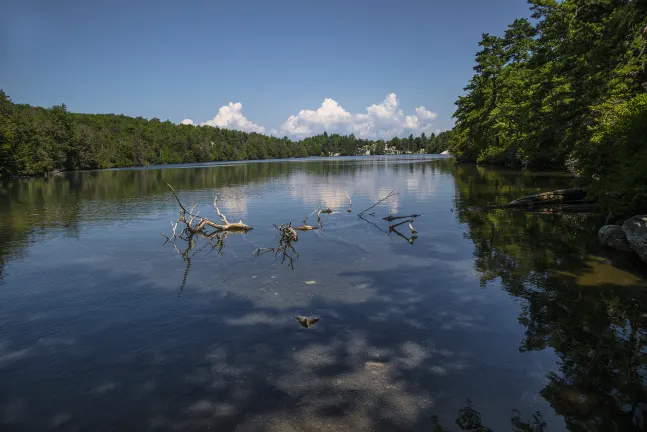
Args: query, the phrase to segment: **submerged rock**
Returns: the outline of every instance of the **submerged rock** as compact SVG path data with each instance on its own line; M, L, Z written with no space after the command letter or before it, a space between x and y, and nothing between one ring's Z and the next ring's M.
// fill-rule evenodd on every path
M623 228L617 225L605 225L598 231L598 239L603 246L623 251L632 251L631 247Z
M307 317L301 316L296 316L295 318L304 328L308 328L311 327L317 323L320 319L320 318Z
M622 229L631 248L646 264L647 262L647 215L637 215L625 221L623 225Z

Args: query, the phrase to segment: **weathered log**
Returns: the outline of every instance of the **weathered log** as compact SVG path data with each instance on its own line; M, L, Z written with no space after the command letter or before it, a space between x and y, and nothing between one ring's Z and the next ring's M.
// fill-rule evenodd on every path
M316 227L309 225L301 225L296 227L295 227L292 229L299 231L307 231L319 229Z
M508 210L529 212L542 213L597 213L602 212L602 207L598 203L586 202L578 202L570 204L550 204L544 207L545 206L509 207L504 205L476 206L468 207L467 210L472 211L486 211L503 209Z
M505 208L516 207L524 207L547 206L551 204L555 204L568 203L576 201L583 201L586 197L586 188L573 188L571 189L565 189L542 193L534 195L523 197L512 201L502 206Z

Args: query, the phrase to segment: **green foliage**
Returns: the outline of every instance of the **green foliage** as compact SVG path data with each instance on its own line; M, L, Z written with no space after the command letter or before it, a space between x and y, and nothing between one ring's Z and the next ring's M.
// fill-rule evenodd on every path
M622 162L631 149L645 148L642 132L627 125L633 121L622 110L639 110L640 100L628 102L644 94L647 87L647 5L644 1L604 0L593 2L578 0L529 0L533 23L526 19L515 20L501 37L484 34L476 58L475 74L456 103L456 127L451 150L460 160L520 167L545 167L564 168L568 163L583 175L585 181L600 181L600 186L620 181L626 188L646 183L639 173L621 173L617 171L639 166L637 162ZM623 116L625 125L610 126L614 116ZM617 150L612 164L607 166L601 161ZM634 147L623 144L622 134ZM633 113L636 122L641 114ZM598 150L586 150L590 146Z
M168 121L162 122L158 119L135 118L111 114L83 114L69 113L65 104L47 109L25 105L14 104L4 92L0 89L0 178L16 175L39 175L61 170L93 169L216 161L275 159L327 155L385 154L387 147L400 153L425 151L428 140L424 133L420 137L404 139L395 138L387 142L358 139L354 135L324 134L307 138L301 141L293 141L286 137L280 138L206 126L176 125Z
M647 94L641 94L627 101L617 103L609 101L596 108L596 112L599 116L595 125L591 127L592 135L590 140L577 144L574 154L578 161L579 174L585 178L594 180L591 190L603 203L626 216L634 212L647 211L644 201L640 198L647 190Z
M438 154L450 149L454 134L455 133L451 130L439 133L438 135L432 134L430 138L426 143L426 153L433 154Z

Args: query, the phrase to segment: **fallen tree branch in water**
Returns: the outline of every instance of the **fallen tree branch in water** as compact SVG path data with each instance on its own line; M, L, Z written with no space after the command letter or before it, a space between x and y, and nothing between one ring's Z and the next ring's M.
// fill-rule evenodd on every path
M282 255L282 264L289 260L290 266L294 271L294 256L298 259L299 255L292 244L293 243L298 241L298 234L292 226L290 221L288 224L283 224L279 226L274 225L281 235L278 246L273 248L258 248L252 252L252 256L258 256L273 252L275 257L276 258L280 252Z
M178 237L180 237L184 234L198 233L203 231L208 226L217 230L218 231L242 231L246 232L252 230L253 228L243 223L242 221L233 223L228 222L226 216L222 214L217 205L217 202L219 194L216 194L213 203L215 209L217 213L221 218L224 224L219 224L201 216L199 214L193 214L193 210L195 207L189 213L185 208L170 183L169 186L174 196L180 207L179 215L176 224L180 222L186 226ZM200 220L196 225L193 220ZM189 216L189 220L187 220L187 215Z
M320 212L317 214L319 226L321 228L322 224L320 216L321 211L321 207L318 207L304 219L303 224L294 228L294 230L304 231L308 231L317 229L318 228L307 224L307 219L311 216L318 211Z
M420 217L422 215L416 214L411 214L413 215L398 216L388 215L388 216L383 218L383 220L390 222L401 219L412 218Z
M414 235L418 232L413 228L414 227L410 224L414 221L412 220L408 220L392 225L389 226L389 232L392 232L406 240L409 244L413 245L415 240L418 238ZM409 222L409 228L410 226L413 235L411 237L407 237L398 231L396 228L401 225L405 224Z
M180 208L178 218L175 222L171 222L172 233L172 237L162 234L166 239L165 244L169 242L172 244L175 250L183 259L186 263L186 265L179 293L180 296L186 284L191 266L191 257L203 250L207 245L211 246L211 251L216 250L220 255L225 245L225 240L229 234L245 234L254 228L245 224L241 221L237 223L230 223L225 216L220 210L217 204L219 194L216 194L213 204L217 213L222 220L223 224L216 223L199 215L200 211L195 212L196 205L195 204L189 212L180 200L173 187L169 183L169 187ZM182 251L176 243L176 239L180 239L187 242L187 247ZM197 248L196 238L207 240L203 247ZM207 227L215 228L213 232L207 232ZM179 225L184 227L178 234L177 230Z
M392 230L399 226L408 223L410 224L414 221L411 219L409 219L396 224L390 225L389 226L389 230Z

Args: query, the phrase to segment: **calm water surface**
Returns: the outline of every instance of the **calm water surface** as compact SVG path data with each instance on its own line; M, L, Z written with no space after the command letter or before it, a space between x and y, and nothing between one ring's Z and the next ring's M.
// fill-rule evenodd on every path
M564 177L543 173L532 174L455 165L450 159L410 158L350 158L176 167L77 173L48 179L25 179L2 184L0 195L0 429L10 431L246 430L251 431L359 430L456 431L638 431L644 428L647 302L645 268L631 257L599 251L594 238L601 219L594 215L535 214L513 211L474 212L469 206L504 202L523 195L569 185ZM255 228L248 235L231 234L215 249L207 242L164 244L179 210L166 184L172 184L185 205L197 204L202 215L217 219L211 201L218 190L220 207L230 221L242 220ZM294 270L271 255L251 256L256 247L274 247L278 241L273 223L299 222L321 204L334 210L322 216L323 228L300 234ZM415 238L406 224L390 234L382 216L418 213ZM393 190L399 193L361 220L358 213ZM322 320L311 329L300 328L294 315L319 316ZM348 212L348 194L353 199L353 212Z

